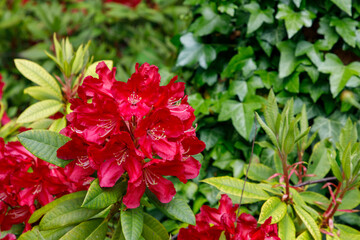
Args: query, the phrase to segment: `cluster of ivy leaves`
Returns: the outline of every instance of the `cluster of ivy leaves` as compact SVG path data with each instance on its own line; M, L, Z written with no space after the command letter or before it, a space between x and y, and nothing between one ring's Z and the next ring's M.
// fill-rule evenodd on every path
M194 200L193 210L198 212L199 206L206 202L212 204L216 203L217 191L199 180L214 176L231 175L238 178L243 176L250 157L252 141L257 131L256 141L264 140L264 133L254 123L254 111L262 112L270 89L275 92L277 101L281 106L293 97L295 114L299 113L305 103L312 134L317 133L317 141L327 139L333 144L338 141L340 131L349 116L355 123L359 120L360 76L360 25L358 20L360 15L360 2L348 0L330 0L318 1L296 0L261 0L257 1L245 0L212 1L204 0L187 0L183 2L192 8L193 19L187 30L178 38L179 50L176 66L179 73L187 82L190 102L196 111L198 125L197 130L201 140L205 141L206 147L200 175L196 181L183 186L183 193ZM255 145L253 161L263 163L275 169L273 150ZM360 223L343 216L344 221L358 228ZM250 206L250 212L257 214L260 206ZM288 159L290 163L296 159L296 153ZM309 154L305 153L304 159L309 159ZM320 185L313 187L320 191ZM355 219L360 220L359 216L355 214Z

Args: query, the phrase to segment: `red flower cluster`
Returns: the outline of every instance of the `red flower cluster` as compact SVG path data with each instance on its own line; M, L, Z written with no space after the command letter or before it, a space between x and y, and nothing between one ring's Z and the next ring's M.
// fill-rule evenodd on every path
M67 174L63 169L36 158L32 155L18 142L10 142L5 144L3 139L0 137L0 221L1 231L9 230L13 225L25 222L25 231L29 230L31 227L27 222L32 212L41 206L43 206L52 201L54 197L58 197L71 192L87 189L92 178L83 179L82 181L72 181L68 179Z
M142 1L140 0L105 0L105 2L113 2L128 6L129 7L134 8Z
M239 218L236 218L236 210L238 209L238 205L233 206L231 199L225 194L221 198L219 208L217 209L206 206L202 206L199 214L196 215L196 226L191 225L186 229L184 228L180 229L178 240L218 240L223 231L224 232L227 240L279 240L276 224L271 224L271 217L264 222L260 227L257 226L257 222L255 218L249 214L242 213Z
M70 124L60 132L73 139L58 150L58 157L67 160L76 159L67 166L70 166L79 178L97 171L101 187L112 187L122 175L128 179L128 185L127 192L123 199L124 204L129 208L135 208L139 206L141 198L145 191L146 187L156 195L161 202L166 203L172 199L176 192L172 182L162 176L174 176L186 183L187 179L195 178L199 174L200 163L191 156L200 153L206 145L195 136L195 129L191 126L195 118L193 108L187 103L187 96L184 96L184 83L176 82L176 76L167 86L160 86L160 77L157 67L146 63L141 66L136 65L136 70L127 82L115 81L115 67L111 72L103 61L95 69L100 78L87 77L78 91L79 98L71 99L71 108L73 112L66 116Z

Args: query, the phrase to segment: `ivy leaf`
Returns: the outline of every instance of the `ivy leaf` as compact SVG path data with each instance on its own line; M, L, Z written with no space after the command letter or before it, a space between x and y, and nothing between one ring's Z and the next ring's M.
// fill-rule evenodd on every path
M334 98L343 90L350 78L355 75L356 76L360 76L360 62L353 62L348 65L345 66L342 62L335 54L329 53L325 55L325 60L319 67L319 71L325 73L329 73L330 75L330 89L332 94Z
M179 39L184 46L183 50L180 53L177 60L176 65L179 66L191 66L197 63L198 62L202 68L207 69L210 64L216 57L216 52L214 48L209 45L206 45L198 41L198 39L194 37L192 33L188 33L184 35Z
M252 47L240 47L237 54L231 58L230 62L229 63L225 69L221 74L222 78L232 77L236 72L242 71L244 75L246 75L244 69L245 71L245 66L249 64L249 61L252 61L252 58L254 54ZM255 70L256 66L255 64L255 68L252 68L252 70Z
M189 27L189 31L194 32L194 35L199 36L204 36L210 34L214 32L218 32L223 34L227 34L230 30L231 29L231 25L229 24L230 20L230 17L226 15L219 15L213 11L210 7L206 6L204 6L201 10L201 14L202 16L195 20L195 22Z
M231 119L233 124L235 128L241 136L248 140L249 140L250 135L254 120L254 110L261 108L261 104L257 103L241 103L233 100L229 100L224 102L221 109L219 116L218 121L226 121Z
M297 44L295 52L295 56L297 57L302 55L306 55L314 64L314 65L318 67L321 63L322 61L320 52L318 51L314 45L307 41L299 41Z
M356 45L356 28L358 24L358 22L350 18L346 18L340 19L336 17L332 17L330 21L330 26L335 27L336 32L342 37L344 41L352 47L354 48Z
M317 49L320 50L325 51L329 51L339 39L339 36L331 26L330 28L330 20L326 17L322 17L319 22L319 27L317 33L324 36L323 39L321 39L317 40L315 44Z
M295 52L295 44L291 41L290 40L286 41L280 42L276 45L280 52L279 74L279 77L282 78L289 76L295 69L298 64L300 64L296 61Z
M306 176L305 181L312 179L310 180L317 180L322 178L326 176L326 175L330 170L331 167L328 158L327 153L327 149L324 141L322 141L318 143L313 147L313 150L308 163L309 164L307 172L307 174L314 174L315 176L311 177L307 177Z
M315 14L307 10L304 10L300 12L295 12L287 5L283 4L279 4L278 7L278 11L276 15L276 19L281 19L285 21L285 26L288 34L288 38L290 38L294 36L303 26L308 27L312 26L312 21L316 16Z
M264 22L267 23L272 24L274 20L273 17L274 9L270 8L268 8L265 10L261 10L261 9L258 3L254 2L244 5L244 10L250 12L250 15L247 26L247 34L249 34L257 30Z
M352 10L352 0L331 0L334 4L338 6L339 8L345 12L350 16L352 15L351 8Z
M337 142L340 134L341 128L342 128L344 124L342 120L342 119L331 118L327 118L319 116L320 117L315 118L314 123L312 127L312 131L314 132L318 132L319 136L321 140L328 138L333 143Z

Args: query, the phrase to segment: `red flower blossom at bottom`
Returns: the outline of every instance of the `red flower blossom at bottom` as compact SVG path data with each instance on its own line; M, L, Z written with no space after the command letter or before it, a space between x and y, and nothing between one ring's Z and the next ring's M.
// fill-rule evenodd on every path
M227 240L281 240L278 236L277 225L275 224L271 224L271 217L265 221L262 225L258 227L256 219L249 214L243 213L236 219L236 211L238 207L237 203L233 206L231 199L225 194L221 198L219 207L218 209L207 206L202 206L199 214L196 215L196 226L191 225L187 228L180 229L178 240L218 240L222 233L224 232Z

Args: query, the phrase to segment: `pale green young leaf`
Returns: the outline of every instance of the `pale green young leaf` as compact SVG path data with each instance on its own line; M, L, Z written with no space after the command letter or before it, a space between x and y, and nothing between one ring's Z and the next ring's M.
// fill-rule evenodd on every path
M302 221L314 239L315 240L321 240L321 234L319 228L317 224L310 214L306 212L303 208L297 205L293 205L294 209L296 213Z
M274 11L272 8L268 8L264 10L261 9L259 4L255 2L250 3L243 6L244 10L249 12L250 16L247 25L247 34L253 33L263 25L263 23L267 23L271 24L274 20L273 15Z
M65 128L67 123L66 116L65 115L64 117L57 119L50 125L49 130L52 131L59 133L63 128Z
M168 240L169 238L168 232L167 231L165 227L156 219L150 215L146 213L144 213L144 221L143 228L142 237L147 240L149 239L154 240Z
M162 212L169 217L189 224L195 225L196 223L195 216L193 212L190 207L185 200L180 197L176 195L174 197L169 203L161 203L154 194L150 191L146 191L146 194L149 198L152 203Z
M360 231L357 230L349 226L341 224L335 224L335 228L339 229L341 233L340 239L343 240L359 240L360 238Z
M271 168L263 164L259 163L252 163L250 168L248 172L248 178L252 180L259 181L259 182L262 181L266 180L274 174L275 174L275 171ZM247 167L242 168L245 170Z
M105 63L110 70L113 68L113 61L111 60L101 60L103 61L99 61L95 62L89 66L85 72L84 77L84 78L88 76L93 76L91 77L97 78L99 77L97 73L96 72L96 66L101 62L105 62Z
M315 14L307 10L305 10L298 12L292 11L294 10L290 8L290 6L283 4L279 4L278 7L278 11L276 15L276 19L281 19L285 21L285 25L287 32L289 38L291 38L304 26L309 28L312 24L312 20L317 16Z
M311 129L311 127L308 127L306 130L297 135L296 136L294 143L296 144L298 142L304 138L305 140L306 138L309 133Z
M287 155L291 153L294 147L295 143L295 133L296 121L294 120L290 123L287 133L286 131L283 135L282 147L282 151Z
M318 207L325 208L329 203L329 199L327 198L323 195L319 193L310 191L303 191L305 192L301 192L300 195L305 202L312 205L317 205ZM320 204L321 203L323 204Z
M137 207L139 208L123 210L121 212L121 224L123 233L126 240L138 240L143 230L144 220L144 213L142 207Z
M343 181L342 174L340 167L336 161L336 154L335 150L331 149L327 149L327 156L329 160L331 168L332 171L335 177L341 182Z
M28 60L22 59L16 59L14 60L16 68L20 71L20 73L28 79L37 84L43 87L48 88L55 92L60 99L62 98L62 95L60 87L56 80L42 67L36 63L33 62Z
M27 94L28 94L32 97L37 100L43 100L52 99L60 101L62 101L62 98L55 92L52 89L41 86L33 86L25 89L24 88L24 93Z
M276 147L278 149L280 149L277 138L274 133L263 121L259 115L255 112L256 116L258 122L264 130L272 142Z
M296 239L297 240L313 240L312 236L311 235L308 231L305 231L299 235Z
M277 197L271 197L262 205L259 218L258 223L262 224L263 223L270 217L272 217L271 222L272 224L277 223L282 220L285 215L287 211L287 205L283 202Z
M59 239L60 240L85 240L96 239L94 238L88 238L94 231L99 230L99 227L101 227L102 232L101 232L103 235L104 231L104 223L102 219L93 219L95 220L91 220L82 222L78 225L72 229ZM106 228L107 226L107 222L105 222L106 224ZM99 238L102 239L104 238Z
M72 199L80 199L80 201L85 198L86 192L87 191L80 191L78 192L77 192L65 195L49 203L41 208L37 210L33 213L28 221L30 224L35 222L39 220L43 215L55 207L64 202L68 201Z
M35 121L41 119L46 118L56 113L61 110L64 106L65 105L61 102L57 100L44 100L39 102L38 102L28 107L25 111L21 113L17 120L18 123L27 123Z
M126 189L126 184L123 182L118 183L113 186L114 187L108 188L101 188L99 184L99 180L97 177L91 184L88 190L85 198L82 204L82 207L93 209L102 209L107 207L114 203L116 203L121 195L123 195Z
M266 108L264 112L264 115L266 123L271 130L276 134L276 121L279 114L279 112L277 104L275 95L272 89L271 89L269 93L267 101Z
M278 224L278 229L279 227L278 234L280 238L280 239L293 240L295 240L295 237L296 231L294 223L291 217L286 213L285 215Z
M53 164L61 167L65 167L71 161L67 161L57 158L57 150L67 142L71 140L67 137L58 133L46 130L38 130L31 130L18 134L18 138L20 142L26 149L37 157L43 160Z
M58 59L59 63L62 63L64 59L63 58L63 52L61 46L56 37L56 33L54 33L53 36L53 41L55 49L56 58ZM61 66L60 64L59 66Z
M349 143L342 154L341 158L340 159L341 164L343 169L343 171L345 174L345 179L348 180L351 176L352 169L351 158L351 143Z
M350 118L348 118L346 123L344 127L341 130L341 131L339 139L339 143L341 148L340 151L343 152L350 142L351 146L357 141L357 132L355 122L353 126L353 124Z
M238 179L226 176L222 177L217 177L209 178L202 180L202 181L211 185L223 192L237 196L241 196L243 188L243 180ZM260 200L266 200L270 197L269 196L263 189L256 184L251 183L247 182L245 185L244 194L243 192L243 197L248 198Z

